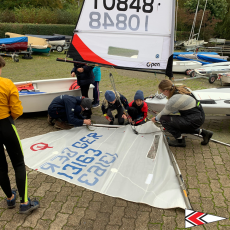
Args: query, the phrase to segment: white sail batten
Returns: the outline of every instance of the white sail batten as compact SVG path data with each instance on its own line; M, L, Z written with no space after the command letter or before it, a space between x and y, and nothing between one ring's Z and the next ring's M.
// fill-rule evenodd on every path
M68 52L68 57L72 58L77 61L84 62L90 62L118 67L143 69L166 70L169 59L173 53L174 35L175 5L175 0L145 0L141 1L137 0L85 0L83 4L80 16L76 26L70 48Z

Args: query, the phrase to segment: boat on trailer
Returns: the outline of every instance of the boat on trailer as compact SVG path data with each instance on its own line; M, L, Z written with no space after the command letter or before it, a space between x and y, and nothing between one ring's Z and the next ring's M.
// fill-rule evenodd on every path
M32 49L32 52L41 53L50 53L51 47L45 39L41 38L34 37L30 36L23 35L15 33L6 32L5 35L10 37L11 38L24 37L28 38L28 49Z
M47 111L50 104L55 97L66 94L68 95L75 96L81 96L81 92L80 88L71 90L69 90L70 86L76 81L76 78L62 78L58 79L36 80L31 81L19 82L14 82L19 91L19 99L21 100L23 108L23 112L26 113L38 112ZM94 87L91 83L89 91L89 98L93 99L93 89ZM22 86L28 85L28 84L32 86L32 90L20 89L24 87Z

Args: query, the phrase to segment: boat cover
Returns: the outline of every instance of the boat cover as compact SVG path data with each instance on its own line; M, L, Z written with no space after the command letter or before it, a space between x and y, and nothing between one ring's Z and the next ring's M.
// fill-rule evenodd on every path
M217 58L204 55L197 54L199 55L196 56L200 59L210 62L214 63L215 62L226 62L228 61L220 58Z
M48 47L46 46L49 46L48 42L44 39L43 38L39 38L30 36L27 36L19 34L7 32L6 31L5 35L11 37L9 38L22 37L27 37L28 39L28 45L31 45L33 47L35 46L43 48L42 47L45 49Z
M135 127L139 134L135 134L130 125L118 128L100 127L90 127L91 131L84 126L62 131L52 132L46 134L21 140L22 144L26 165L33 169L49 175L103 194L128 200L134 202L146 203L151 206L168 209L179 207L185 209L186 205L185 200L172 163L169 154L162 131L151 122Z
M211 63L206 62L199 60L195 59L191 59L178 56L177 56L173 59L177 59L181 61L196 61L202 63L202 65L211 64Z
M173 56L176 56L188 54L194 54L194 52L175 52L174 51ZM218 53L214 52L199 52L195 54L205 54L218 55Z
M4 38L0 39L0 45L5 44L10 44L22 42L28 42L28 38L26 37L17 37L13 38Z
M30 36L35 37L46 39L50 41L54 41L65 40L65 36L63 35L59 36L45 35L38 35L26 34L26 36Z

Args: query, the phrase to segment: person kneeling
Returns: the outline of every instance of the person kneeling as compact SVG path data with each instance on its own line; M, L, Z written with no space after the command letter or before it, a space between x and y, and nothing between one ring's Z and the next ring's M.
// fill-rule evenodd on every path
M84 119L84 118L81 113L84 111L90 110L92 106L92 100L88 98L84 98L77 96L77 97L66 95L62 95L53 99L51 103L48 108L48 123L59 129L70 129L74 126L82 126L83 124L90 125L92 120L88 119Z
M148 110L148 106L146 102L144 100L144 96L142 91L140 90L138 90L135 95L133 101L129 103L128 116L129 114L128 118L126 115L121 116L125 119L128 119L130 123L136 126L143 124L146 122L147 114Z
M169 99L164 108L157 116L152 118L152 122L160 121L162 125L167 131L173 135L176 140L168 140L170 146L179 147L186 147L185 139L180 135L183 133L194 134L198 134L203 136L203 141L200 143L203 145L207 145L213 134L212 132L200 128L203 123L205 119L205 115L202 107L200 102L194 96L191 91L184 86L177 87L169 80L162 80L158 87L161 93L163 93ZM175 113L180 112L180 115L168 115L171 113Z
M108 124L113 125L114 122L114 118L112 114L112 111L116 109L117 111L117 115L115 116L116 118L117 116L119 125L123 125L124 123L124 118L122 118L122 116L124 112L124 110L122 106L119 101L119 100L120 97L120 99L121 102L126 110L129 108L127 99L122 95L117 92L116 93L118 97L117 99L114 91L106 91L105 93L105 97L102 104L101 108L104 115L106 119L111 123Z

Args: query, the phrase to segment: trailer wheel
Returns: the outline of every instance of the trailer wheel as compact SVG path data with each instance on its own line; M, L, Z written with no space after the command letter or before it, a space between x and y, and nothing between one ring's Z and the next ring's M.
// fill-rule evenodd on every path
M191 79L192 78L196 76L196 72L194 71L195 70L191 71L189 75L190 75Z
M14 63L15 62L19 62L19 59L15 56L13 56Z
M59 45L59 46L56 47L56 49L58 52L62 52L63 51L63 47Z
M209 83L212 84L214 83L217 78L217 75L211 75L209 78Z

